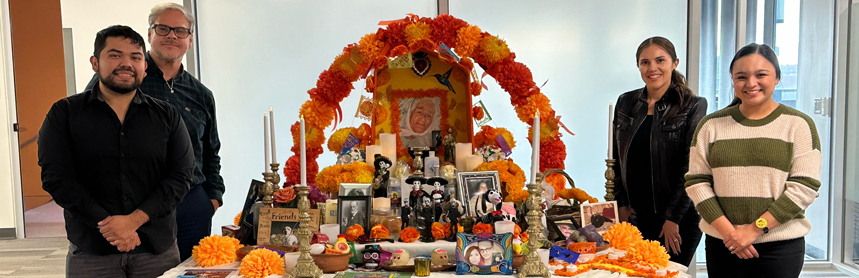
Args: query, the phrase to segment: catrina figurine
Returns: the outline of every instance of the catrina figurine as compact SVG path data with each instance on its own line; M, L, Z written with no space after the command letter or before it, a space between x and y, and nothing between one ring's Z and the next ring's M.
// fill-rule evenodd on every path
M375 176L373 183L373 197L387 197L387 191L390 174L388 170L392 164L390 159L386 157L379 154L375 154L374 158Z
M445 199L445 193L443 187L447 184L447 180L443 178L437 177L432 178L428 179L428 184L433 185L434 189L431 194L432 202L433 200L434 220L435 218L439 223L441 218L443 208L442 204Z

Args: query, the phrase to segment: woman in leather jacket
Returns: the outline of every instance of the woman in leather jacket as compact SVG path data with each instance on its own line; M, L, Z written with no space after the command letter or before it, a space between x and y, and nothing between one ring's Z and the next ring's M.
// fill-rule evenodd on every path
M614 158L617 162L614 167L616 175L615 187L621 221L628 221L631 213L635 215L633 222L639 229L645 239L659 241L669 253L671 261L689 266L703 233L698 226L700 218L685 190L684 176L688 169L690 143L698 123L706 113L707 107L706 99L695 96L685 83L685 77L675 69L679 63L673 44L664 37L651 37L641 43L636 54L637 65L646 87L622 94L618 99L614 115Z

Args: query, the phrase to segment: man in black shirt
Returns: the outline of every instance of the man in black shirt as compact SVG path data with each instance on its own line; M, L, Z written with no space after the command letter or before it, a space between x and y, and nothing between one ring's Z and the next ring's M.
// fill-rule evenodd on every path
M220 172L221 167L219 154L220 144L217 126L214 97L211 91L185 70L182 64L182 58L190 47L193 40L194 16L181 5L173 3L163 3L152 8L149 18L148 38L152 48L145 56L148 67L140 88L144 94L167 102L179 111L188 129L196 163L192 177L191 188L177 208L177 220L178 230L177 237L181 261L190 257L193 246L197 245L202 238L211 235L212 218L216 210L223 205L224 182ZM98 78L94 76L87 88L93 88Z
M142 37L127 26L111 26L99 32L96 37L94 56L89 59L100 80L92 89L56 102L48 112L39 134L38 145L43 187L64 210L67 234L71 243L67 260L67 277L155 277L180 263L175 234L176 230L175 208L189 189L194 165L194 159L188 133L179 113L169 104L142 94L138 87L146 74L145 47Z

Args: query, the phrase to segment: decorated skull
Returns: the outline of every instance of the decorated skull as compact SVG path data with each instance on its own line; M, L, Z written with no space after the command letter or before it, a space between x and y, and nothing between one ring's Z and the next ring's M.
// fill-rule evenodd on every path
M397 266L409 265L410 256L408 252L403 249L399 249L395 251L394 252L391 259L392 263L392 265Z
M437 248L432 252L431 257L431 261L433 265L441 266L448 265L449 263L449 259L447 251L443 249L439 248Z
M364 268L369 269L374 269L378 268L381 260L381 249L376 245L367 245L363 251L363 256Z

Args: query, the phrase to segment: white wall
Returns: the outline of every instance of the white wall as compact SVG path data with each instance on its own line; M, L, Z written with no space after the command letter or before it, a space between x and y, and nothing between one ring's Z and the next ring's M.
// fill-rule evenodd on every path
M13 142L12 138L17 135L12 130L12 122L10 110L10 92L6 89L8 88L6 67L7 59L6 45L10 43L7 36L4 35L0 37L0 229L16 227L15 191L15 178L13 166L18 164L13 152L16 148L17 141ZM0 24L0 30L4 30L8 28L7 21L3 20ZM5 34L5 32L0 31L0 33Z
M224 196L224 207L218 210L213 221L214 230L219 231L219 226L233 223L233 219L240 210L251 179L262 179L263 163L262 114L272 106L276 112L278 160L282 165L289 157L292 139L288 129L298 118L298 110L301 104L309 98L306 91L314 87L319 74L329 66L346 45L358 42L363 35L376 31L380 20L401 19L409 13L433 17L437 14L437 1L362 0L358 1L255 1L251 3L243 1L207 0L197 2L199 29L197 37L200 45L201 81L212 90L215 96L221 144L222 172L227 190ZM345 118L338 126L360 125L361 121L352 119L365 83L362 79L354 84L356 89L341 104ZM318 160L321 167L334 164L336 158L327 151ZM326 137L332 132L329 126Z
M125 25L131 27L147 40L148 16L151 8L157 4L167 2L173 2L181 5L183 1L179 0L81 0L62 0L61 4L63 28L72 28L74 53L76 92L82 92L93 76L93 72L89 60L94 50L94 40L97 32L111 25Z

